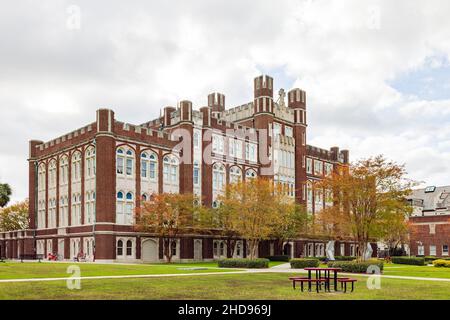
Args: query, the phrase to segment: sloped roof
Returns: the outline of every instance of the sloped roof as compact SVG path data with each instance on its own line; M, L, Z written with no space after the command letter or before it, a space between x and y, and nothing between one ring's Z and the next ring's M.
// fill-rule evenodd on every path
M409 199L422 200L423 204L423 210L433 210L437 208L448 207L450 206L450 186L442 186L440 187L435 187L434 190L431 187L413 190L413 191Z

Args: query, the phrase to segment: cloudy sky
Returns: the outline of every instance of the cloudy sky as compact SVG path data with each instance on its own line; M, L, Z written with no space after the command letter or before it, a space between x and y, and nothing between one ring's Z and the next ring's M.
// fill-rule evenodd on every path
M350 150L352 159L381 154L406 165L411 178L423 181L425 185L450 185L450 1L319 0L251 1L79 1L19 0L2 4L0 10L0 181L10 183L14 190L14 201L26 198L28 185L27 172L28 140L37 139L47 141L95 120L95 110L101 107L113 108L121 121L139 124L158 116L161 107L176 104L179 100L190 99L196 108L206 105L207 93L218 91L225 94L228 108L252 101L252 79L262 73L275 77L275 89L299 87L307 91L309 120L308 143L326 148L336 145Z

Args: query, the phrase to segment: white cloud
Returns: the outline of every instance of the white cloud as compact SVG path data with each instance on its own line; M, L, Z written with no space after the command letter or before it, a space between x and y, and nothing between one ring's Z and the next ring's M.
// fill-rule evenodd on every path
M433 184L448 184L450 141L450 100L426 101L419 94L410 95L397 91L388 84L400 75L425 67L438 69L449 65L450 57L450 27L447 14L450 8L448 1L340 1L309 0L261 1L166 1L162 2L78 1L22 1L3 6L0 15L0 36L2 40L0 84L1 126L0 179L12 183L16 200L27 196L27 140L32 139L48 140L94 120L96 108L112 107L120 120L141 123L158 115L161 107L176 104L179 99L191 99L196 107L205 106L207 94L214 91L225 92L228 107L252 100L252 79L263 70L274 70L285 75L284 79L294 79L292 85L307 89L310 143L327 148L335 144L350 149L352 158L383 153L397 161L406 163L412 177ZM72 4L78 5L81 11L80 30L70 30L66 26L68 16L66 10Z

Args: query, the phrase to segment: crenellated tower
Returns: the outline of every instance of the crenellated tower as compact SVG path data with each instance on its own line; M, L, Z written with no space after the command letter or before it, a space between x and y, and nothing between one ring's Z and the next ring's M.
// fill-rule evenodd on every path
M273 97L273 78L266 75L262 75L254 78L254 100L253 104L254 112L254 126L258 131L259 137L258 160L261 164L261 170L260 174L272 179L274 174L273 161L272 140L270 132L272 128L274 116L273 109L274 104Z
M294 110L294 127L295 149L295 170L296 174L295 179L296 190L295 195L297 203L306 204L306 184L307 180L306 171L306 130L307 126L306 117L306 92L300 89L296 88L288 91L288 107Z

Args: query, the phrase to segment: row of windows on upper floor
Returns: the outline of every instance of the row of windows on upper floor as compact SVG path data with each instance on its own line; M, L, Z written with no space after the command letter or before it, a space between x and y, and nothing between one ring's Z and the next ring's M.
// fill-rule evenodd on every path
M48 228L65 227L69 226L69 221L68 217L69 211L69 201L68 196L61 196L58 204L55 197L48 200ZM84 224L90 224L94 222L95 213L96 193L93 191L87 191L84 200L85 215ZM81 214L82 200L82 195L78 193L72 194L71 205L71 226L82 225ZM38 228L45 228L45 221L46 210L45 201L39 199L38 204L38 217L37 224ZM59 205L59 223L57 226L56 213L56 209Z
M258 147L256 143L246 142L240 140L235 138L228 138L222 135L212 134L212 152L219 154L226 155L225 144L226 139L228 139L228 154L230 157L248 160L248 161L257 162L257 157ZM199 133L195 132L194 135L194 148L199 149L201 148L201 141ZM245 154L243 154L243 144L245 143Z
M327 176L331 174L333 170L333 164L314 159L314 160L310 158L306 158L306 172L309 174L319 175L323 175Z
M128 149L119 148L117 150L116 173L120 176L134 176L135 167L134 152ZM156 182L158 178L158 158L155 152L143 152L141 155L141 177L142 179ZM163 179L164 183L174 184L178 184L179 168L179 162L177 157L173 155L166 155L163 159ZM216 163L213 167L213 189L219 189L225 184L225 165ZM200 185L201 179L201 169L198 161L194 161L193 168L193 181L194 185ZM243 178L242 171L239 167L235 166L230 169L230 182L236 182ZM246 177L249 178L256 177L256 171L252 169L246 170Z
M42 162L38 167L38 188L41 192L46 189L46 179L48 179L48 188L54 188L57 184L57 163L54 159L49 162L48 169L48 177L47 174L47 168ZM96 156L94 147L90 147L85 152L85 179L93 179L96 174ZM72 182L80 182L82 177L81 173L82 167L82 155L80 151L76 151L71 158L71 169L72 176L71 178ZM69 181L69 157L66 155L61 157L59 164L59 185L67 185Z

